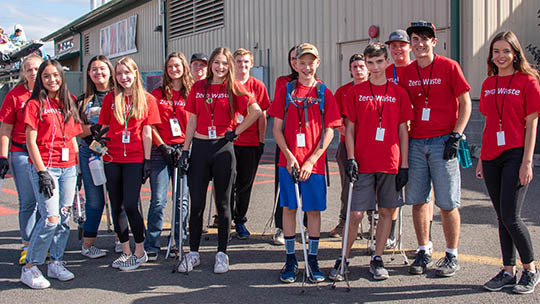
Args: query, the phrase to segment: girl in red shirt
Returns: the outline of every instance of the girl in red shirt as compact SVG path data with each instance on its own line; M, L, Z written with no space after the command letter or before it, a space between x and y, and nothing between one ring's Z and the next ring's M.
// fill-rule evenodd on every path
M0 113L0 178L3 179L8 171L11 163L12 172L18 195L19 205L19 211L18 215L22 241L24 246L19 259L19 263L24 265L31 234L39 217L37 210L37 202L32 189L30 177L27 170L28 164L28 152L26 146L25 126L23 116L23 110L25 105L32 93L38 69L43 60L38 55L30 55L23 60L21 74L17 85L5 96ZM10 163L8 161L8 150L11 139Z
M32 166L29 169L35 196L38 201L38 206L41 216L31 236L26 259L26 265L22 268L21 278L22 282L32 288L46 288L51 285L43 276L36 266L44 263L48 251L50 251L50 260L47 273L48 277L64 281L73 279L75 275L66 269L62 260L69 235L69 221L77 176L77 156L78 150L76 136L82 131L76 107L74 102L75 98L69 93L64 76L62 66L56 60L47 60L40 65L31 97L25 107L24 120L26 127L26 142Z
M491 43L488 60L488 76L482 86L479 110L486 118L482 142L481 156L476 169L478 178L483 178L498 218L500 242L503 260L503 269L494 277L484 285L485 290L498 291L506 287L513 287L513 292L522 294L533 292L540 279L540 273L535 267L533 249L529 232L520 215L524 196L533 177L532 169L540 100L539 73L528 64L517 38L513 32L501 32L495 36ZM519 253L524 270L518 283L516 272L516 248Z
M186 100L193 84L193 79L185 56L181 53L173 52L168 56L164 69L162 86L152 91L152 95L157 99L161 123L155 126L152 133L153 143L151 157L152 162L150 179L151 195L150 206L148 212L148 224L145 242L145 247L150 261L157 259L160 248L160 237L162 229L164 210L167 203L167 197L169 189L169 180L172 180L174 169L177 165L177 157L180 153L184 142L189 113L185 110ZM183 197L180 197L180 180L177 175L176 205L182 204L183 212L183 239L187 239L186 229L186 222L188 210L188 196L187 179L183 177ZM178 236L178 213L176 213L175 226L175 236Z
M258 104L245 93L241 85L234 80L234 60L229 49L225 48L216 48L210 57L208 75L207 79L196 82L189 95L186 108L190 113L187 127L186 136L180 160L180 166L183 171L187 170L190 146L193 142L188 178L191 198L190 231L190 246L191 252L186 255L186 262L179 265L178 271L185 272L200 264L199 251L206 194L209 182L213 177L216 196L215 202L219 221L218 228L218 250L214 269L214 273L224 273L228 271L229 263L226 252L231 223L230 197L236 163L232 141L258 119L262 112ZM244 113L248 111L243 122L233 129L235 125L233 119L236 113Z
M144 90L136 63L130 57L122 57L115 66L116 83L113 91L105 96L98 121L103 127L110 126L107 135L110 139L108 146L108 153L112 158L111 162L105 165L105 172L107 179L107 188L113 212L115 230L122 245L123 254L112 263L112 267L122 270L132 270L137 268L148 260L144 247L144 222L138 207L141 186L150 175L150 161L152 138L152 126L160 122L159 114L154 97ZM135 250L132 254L129 244L128 220L135 240Z

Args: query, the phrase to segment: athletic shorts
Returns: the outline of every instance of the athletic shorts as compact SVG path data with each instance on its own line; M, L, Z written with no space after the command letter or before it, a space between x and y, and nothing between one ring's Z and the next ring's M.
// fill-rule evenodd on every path
M358 180L354 183L351 204L351 211L360 211L375 210L377 205L383 208L396 208L403 205L403 200L400 192L395 190L395 186L396 174L384 173L358 173Z
M325 179L325 175L321 174L311 174L308 180L303 182L298 183L300 195L302 203L302 209L304 212L311 211L324 211L326 208L326 194L327 192ZM286 207L292 210L298 209L296 198L295 186L291 176L285 167L279 167L280 204L281 207Z

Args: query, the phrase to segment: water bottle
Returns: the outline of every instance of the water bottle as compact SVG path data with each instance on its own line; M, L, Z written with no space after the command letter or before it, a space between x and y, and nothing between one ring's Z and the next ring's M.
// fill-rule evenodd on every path
M463 136L459 143L458 156L459 162L462 168L468 168L472 166L472 162L471 155L467 142L465 134L463 134Z
M106 182L106 175L105 177L103 162L101 161L99 156L94 156L89 159L89 163L88 164L92 178L93 182L95 186L99 186L105 184Z

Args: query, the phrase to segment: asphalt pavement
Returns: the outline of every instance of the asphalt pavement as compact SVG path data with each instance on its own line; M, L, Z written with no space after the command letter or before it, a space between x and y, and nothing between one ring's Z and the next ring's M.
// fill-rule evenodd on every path
M103 217L96 245L109 251L107 256L92 261L81 255L76 226L72 222L72 231L65 255L67 266L75 275L75 279L69 282L51 281L51 288L44 290L31 290L19 281L21 269L17 262L21 247L17 213L18 205L16 191L11 178L6 179L0 194L0 298L2 303L245 303L365 303L388 302L411 303L540 303L540 289L529 295L513 295L510 289L500 292L485 292L481 286L499 271L501 263L496 218L482 181L474 178L474 167L462 170L462 219L459 255L461 270L452 278L436 278L432 269L425 275L413 276L409 274L402 255L398 252L387 251L383 258L391 277L385 281L374 281L368 271L367 239L356 241L352 255L350 279L351 290L346 292L346 282L340 282L333 291L329 280L317 285L307 283L302 288L302 280L292 284L284 284L279 281L279 274L285 260L284 247L272 245L271 236L275 229L268 227L274 203L274 171L273 162L275 145L269 140L259 168L249 209L247 226L253 235L248 240L239 240L233 236L229 246L230 272L219 275L212 273L218 237L213 228L201 242L201 265L188 274L171 273L175 260L164 258L168 223L163 234L161 255L157 261L145 264L135 271L123 272L113 269L109 265L118 256L114 252L114 234L107 232L106 221ZM328 274L340 252L340 239L328 238L328 233L338 221L340 185L337 166L334 160L335 150L334 144L330 150L330 177L331 185L328 189L328 209L322 213L322 230L319 257L322 272ZM540 171L537 167L527 195L522 214L531 234L534 247L540 249ZM411 263L414 258L416 240L412 226L411 207L403 207L403 248ZM440 214L436 210L433 225L434 261L444 255L444 241ZM150 196L149 185L145 184L141 193L145 218ZM297 256L303 269L301 245L296 243ZM170 205L166 211L166 224L170 219ZM368 223L364 219L363 229L367 231ZM40 266L41 270L46 274L46 266Z

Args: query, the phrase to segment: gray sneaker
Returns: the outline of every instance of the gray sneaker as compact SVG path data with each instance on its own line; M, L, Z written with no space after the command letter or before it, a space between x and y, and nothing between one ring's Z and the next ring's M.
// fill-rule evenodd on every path
M342 262L342 258L340 256L336 261L334 266L331 270L329 275L328 278L333 281L343 281L344 279L344 275L340 274L340 273L339 269ZM345 263L344 273L348 273L349 271L349 263L347 260Z
M81 249L81 254L86 257L93 259L94 259L102 257L106 255L106 251L102 250L98 248L93 245L90 246L90 247L86 249L83 246Z
M513 287L516 285L517 281L517 277L509 274L503 269L494 277L483 285L484 289L491 291L499 291L506 287Z
M523 270L522 275L517 285L514 286L513 291L514 293L523 294L528 294L534 292L535 287L540 281L540 273L537 268L534 273L530 271L526 270Z
M278 228L277 228L275 233L273 237L273 241L274 245L283 245L285 244L284 237L282 229Z
M384 268L384 264L382 259L380 256L376 256L371 260L370 265L370 270L369 270L375 280L385 280L389 278L389 276L388 271Z
M430 254L427 254L425 250L420 250L416 255L415 260L409 269L409 273L417 275L417 274L421 274L425 273L426 269L432 265L432 258Z
M128 255L124 253L122 253L119 257L112 262L111 267L117 269L131 257L131 255Z
M436 275L440 277L449 277L454 276L456 272L460 269L456 256L452 254L447 252L445 256L437 261L436 266L438 267L436 270Z
M120 271L124 271L135 270L136 269L144 263L148 262L148 256L146 252L144 252L143 256L139 257L136 257L133 253L130 258L126 260L123 264L119 266Z

